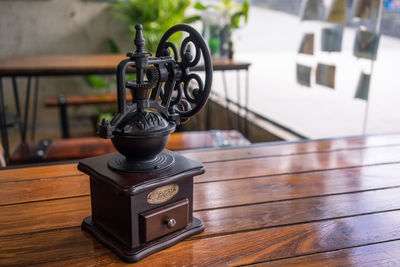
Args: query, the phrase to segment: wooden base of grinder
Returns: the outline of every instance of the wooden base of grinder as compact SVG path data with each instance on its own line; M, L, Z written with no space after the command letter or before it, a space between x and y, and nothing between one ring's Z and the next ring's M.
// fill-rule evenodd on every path
M193 176L204 173L204 168L201 163L184 157L177 153L165 150L162 152L174 157L174 164L168 168L156 171L132 173L115 171L108 167L107 163L116 153L85 159L79 162L78 169L90 176L92 215L83 220L82 229L90 233L98 240L117 254L126 262L136 262L151 254L171 246L190 236L200 233L204 230L204 226L200 220L193 217Z

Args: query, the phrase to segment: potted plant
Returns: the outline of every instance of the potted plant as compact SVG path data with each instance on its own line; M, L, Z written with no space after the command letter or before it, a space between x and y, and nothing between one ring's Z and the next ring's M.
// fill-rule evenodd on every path
M148 52L155 52L159 41L164 33L171 27L177 24L184 23L190 23L200 19L199 15L191 16L186 16L185 12L191 4L191 0L114 0L112 4L112 12L116 18L124 22L125 22L132 36L135 31L134 27L137 24L142 24L145 31L144 30L145 45ZM176 42L179 41L180 36L173 36L172 42Z
M162 35L171 27L177 24L184 23L190 23L200 19L199 15L191 16L186 16L185 12L191 4L191 0L112 0L110 11L114 17L124 22L130 36L134 36L135 29L134 28L136 24L142 24L145 30L144 34L146 50L150 52L155 52ZM84 79L90 87L93 94L97 95L108 94L112 92L112 85L115 84L115 78L104 77L97 75L89 75ZM93 120L96 129L99 122L104 118L111 119L112 115L116 112L116 105L100 105L95 107L95 115ZM109 49L110 53L120 53L120 49L112 39L109 39ZM174 42L178 42L181 36L175 35L170 39ZM135 74L130 74L126 77L129 81L135 79Z
M203 27L203 34L208 41L211 52L213 56L232 59L233 57L233 50L232 31L241 27L242 25L247 23L249 8L249 0L244 0L241 5L236 3L231 0L221 0L220 4L203 5L201 2L197 2L194 6L197 10L203 11L202 15Z

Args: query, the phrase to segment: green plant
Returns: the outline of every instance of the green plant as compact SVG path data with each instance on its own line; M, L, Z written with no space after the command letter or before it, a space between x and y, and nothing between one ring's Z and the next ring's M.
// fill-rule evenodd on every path
M220 4L213 4L205 5L198 1L193 7L202 12L203 30L203 35L208 39L208 43L213 57L218 57L226 59L233 59L234 47L232 37L233 30L241 27L242 25L247 23L249 8L249 0L243 0L241 5L231 0L221 0Z
M116 79L115 77L95 75L88 75L84 77L86 83L90 88L93 94L97 95L101 95L108 94L112 92L112 85L116 84ZM95 115L97 118L97 124L99 124L104 117L110 121L112 117L117 111L117 104L108 104L106 105L98 105L94 106ZM119 48L113 40L109 38L108 42L109 46L109 50L111 54L119 54L120 52ZM133 80L136 78L136 74L132 73L125 76L127 80Z
M185 11L191 5L191 0L111 0L111 12L114 17L126 23L130 36L134 37L135 29L135 24L142 24L144 29L143 33L145 40L146 50L154 53L163 34L171 27L177 24L184 23L190 23L200 19L200 16L197 15L189 17L185 16ZM94 94L98 94L111 93L112 84L115 84L115 78L105 77L97 75L90 75L85 77L85 81L89 86ZM103 118L111 119L112 114L116 112L116 105L106 105L104 106L96 106L95 111L99 121ZM109 38L109 49L110 53L120 53L119 48L113 40ZM181 36L176 34L169 39L173 42L179 43ZM135 79L135 74L131 74L126 77L127 81Z
M112 12L116 18L127 23L128 28L133 36L134 31L134 26L137 24L142 24L144 29L143 33L146 41L146 49L151 52L155 52L159 41L164 33L171 27L177 24L184 23L190 23L200 19L200 16L193 16L189 17L185 16L186 9L190 6L191 2L190 0L114 0L112 6ZM172 36L171 42L179 42L180 36Z
M92 92L96 95L102 95L106 94L111 93L111 85L115 83L115 78L109 77L104 77L97 75L88 75L83 78L90 87ZM117 110L116 104L107 104L105 105L94 105L95 118L95 122L96 126L101 122L103 118L110 120Z
M231 0L221 0L221 3L217 5L212 4L208 5L204 5L200 2L195 2L197 3L193 6L198 10L204 11L208 9L214 9L220 12L224 19L226 24L229 28L231 30L235 29L240 28L241 24L242 18L244 19L244 24L246 24L248 19L249 6L249 0L244 0L241 6Z

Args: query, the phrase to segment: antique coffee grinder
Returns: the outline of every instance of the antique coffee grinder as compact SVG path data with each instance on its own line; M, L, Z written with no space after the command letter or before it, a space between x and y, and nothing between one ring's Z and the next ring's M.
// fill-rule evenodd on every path
M202 232L204 227L201 221L193 216L193 177L205 172L202 163L184 157L179 154L164 149L171 134L179 124L187 121L205 105L211 88L212 78L212 66L211 59L207 46L199 33L188 25L177 25L169 29L160 40L155 57L151 57L151 53L145 52L141 25L136 25L136 33L134 41L137 51L127 54L128 58L120 62L117 69L117 80L118 112L111 121L103 120L99 128L99 135L104 138L110 138L118 152L81 160L77 168L90 176L90 182L92 215L84 219L82 227L126 261L135 262L150 254L168 247L192 235ZM205 76L204 83L200 76L189 70L198 64L201 58L205 68ZM174 33L183 34L187 35L179 48L168 40ZM136 69L136 80L126 80L126 72L132 67ZM126 102L126 88L130 89L133 99L131 103Z

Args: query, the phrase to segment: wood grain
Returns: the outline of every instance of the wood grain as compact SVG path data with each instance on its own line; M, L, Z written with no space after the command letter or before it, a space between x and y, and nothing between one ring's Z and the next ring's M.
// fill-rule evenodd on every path
M356 137L343 139L323 140L322 141L310 140L302 142L291 143L281 142L277 142L257 144L247 148L230 148L222 150L216 150L198 151L194 152L190 151L183 151L185 156L204 162L208 162L232 160L244 159L248 158L267 157L302 154L306 153L325 152L339 150L351 150L372 147L396 145L400 145L400 135L389 134L391 135L382 135L362 137Z
M89 255L94 255L106 252L106 248L98 242L90 235L79 228L76 227L72 229L66 229L58 231L47 232L28 235L22 235L0 238L0 266L8 265L7 266L20 264L25 265L29 265L37 263L45 262L49 260L62 259L74 257L83 257Z
M85 137L81 138L75 138L56 140L52 140L50 145L43 160L45 162L49 162L69 160L75 160L92 157L114 152L116 151L110 139L105 139L98 137ZM220 134L218 139L209 131L191 131L172 133L166 146L166 149L175 151L178 150L208 148L219 147L223 145L224 141L233 146L238 146L249 145L250 143L245 137L235 130L222 130L217 132ZM32 159L31 155L36 151L38 147L42 147L39 142L35 143L21 144L11 156L10 163L11 165L31 163Z
M400 182L397 175L400 171L400 164L393 164L389 165L379 165L360 168L341 169L308 173L272 176L204 183L194 185L194 205L199 209L219 208L226 206L242 205L262 202L340 193L361 191L375 189L399 186ZM54 199L75 196L89 195L89 181L88 176L82 174L77 176L41 179L30 181L2 183L2 194L0 194L0 205Z
M92 105L103 104L116 104L117 102L117 94L115 93L107 93L109 94L89 95L69 95L65 96L66 105L69 106ZM57 97L47 97L44 102L46 107L58 107L60 104L59 98ZM126 97L126 101L130 101L133 99L132 98L131 94L127 94Z
M89 195L90 191L89 186L89 177L85 175L80 175L78 176L62 177L54 179L49 179L49 178L15 182L1 183L0 205L20 203L27 202L61 198Z
M386 146L393 144L399 144L400 135L387 135L383 136L376 136L366 137L363 142L363 138L340 139L328 141L320 143L315 141L295 144L267 146L258 146L246 148L218 150L213 150L190 152L181 152L186 156L206 163L215 161L221 154L220 160L227 160L227 154L232 159L240 160L241 159L247 159L251 160L254 156L259 157L263 155L266 157L274 157L283 162L295 155L301 158L303 153L306 151L313 154L308 156L308 160L312 159L320 161L318 156L313 156L314 152L324 152L325 158L328 151L343 150L339 156L346 154L346 150L354 150L351 156L356 156L358 150L359 157L366 153L374 154L366 149L369 145L373 149L384 150ZM82 174L76 169L75 164L67 164L65 165L58 165L13 169L7 169L1 172L0 178L0 182L12 181L65 176L76 175ZM215 169L216 164L209 165ZM281 157L284 154L285 158ZM208 164L205 165L208 169ZM336 155L335 153L331 158ZM334 166L339 168L340 166Z
M250 263L277 259L350 247L396 239L400 237L400 212L389 212L380 214L369 215L329 221L276 228L197 240L188 241L148 257L138 264L138 266L147 266L160 263L167 265L179 265L192 264L200 266L222 265L226 264L233 265L250 264Z
M298 266L307 266L312 267L321 266L322 262L326 266L400 266L400 241L398 240L394 241L376 244L353 248L343 249L336 251L315 254L313 255L297 257L289 259L260 263L251 266L263 267Z
M202 220L206 227L205 231L198 236L218 235L269 227L284 225L331 219L389 210L400 209L400 203L398 199L400 191L399 187L394 189L390 189L341 195L335 195L285 201L271 202L260 204L201 211L196 212L195 215Z
M373 243L395 240L400 238L400 211L393 211L376 214L359 216L355 217L267 229L181 242L172 247L154 254L135 264L135 266L146 266L171 265L180 266L189 264L199 266L226 265L236 265L273 260L358 246L367 245ZM97 264L97 257L105 254L108 250L86 233L82 232L78 227L59 231L39 233L26 236L16 236L0 238L0 264L14 265L19 264L31 264L58 261L56 266L90 265ZM119 260L113 256L103 258L102 265L110 264ZM17 257L17 255L24 255L24 257ZM60 262L66 259L66 263Z
M32 56L20 57L22 56L13 56L5 58L0 61L0 74L4 76L11 75L35 75L44 74L42 75L79 73L83 74L92 73L115 72L116 68L120 61L126 58L124 55L105 55L54 55Z
M332 194L344 193L396 186L400 185L399 173L400 171L400 164L394 165L382 165L360 168L316 172L310 173L265 177L232 181L226 181L210 183L194 184L194 203L198 209L220 208L222 207L281 200Z
M294 155L275 157L248 159L233 161L214 162L205 164L206 170L206 174L195 178L196 183L213 181L237 179L261 176L283 174L283 173L304 172L361 166L376 164L383 164L387 163L400 162L400 146L391 146L389 147L374 147L365 149L344 151L321 152L319 153Z
M400 163L391 165L379 165L360 168L355 168L307 173L243 179L234 181L229 180L211 183L194 184L194 203L198 209L215 208L225 206L242 205L257 202L262 202L329 194L359 191L398 186L400 182L397 175L400 170ZM54 199L75 196L89 195L88 176L82 174L78 176L42 179L28 181L3 183L0 198L0 205ZM385 176L385 180L377 179ZM241 197L231 198L232 195ZM248 194L241 194L244 190Z
M80 226L84 218L91 214L90 196L86 196L84 197L80 197L54 200L20 204L5 206L0 206L0 236L23 234L44 231L59 229L63 228Z
M30 56L11 56L0 60L0 75L3 76L19 75L23 76L32 75L60 75L77 74L81 75L88 74L115 74L116 68L120 61L127 58L124 54L83 54L81 55L52 55ZM251 63L244 62L240 62L229 60L213 60L213 70L224 70L247 69ZM204 70L204 66L200 65L190 69L200 71Z
M399 264L400 236L400 203L398 199L400 192L400 147L394 135L387 138L369 137L287 144L228 150L211 151L206 175L197 177L194 187L194 215L202 219L206 227L205 231L172 247L149 256L134 266L214 266L258 264L262 266L282 266L361 265L374 266ZM91 213L90 205L88 177L78 172L75 164L4 170L0 172L0 265L90 266L125 265L117 256L98 242L90 235L80 229L81 219ZM185 155L205 157L204 151L185 153Z
M400 209L398 198L400 194L400 188L389 189L341 195L334 195L293 200L272 202L235 207L200 211L195 212L195 216L201 219L206 227L205 231L199 235L203 237L257 229L282 225L292 224L331 219L389 210ZM84 217L91 215L90 204L90 197L81 197L13 205L0 207L0 236L22 234L59 229L69 227L79 227ZM193 209L197 210L196 204Z
M39 179L52 178L64 177L82 175L82 173L77 170L77 163L73 163L69 164L64 164L44 166L36 166L32 165L24 168L20 168L0 170L1 173L0 178L0 183L23 181L35 180Z

